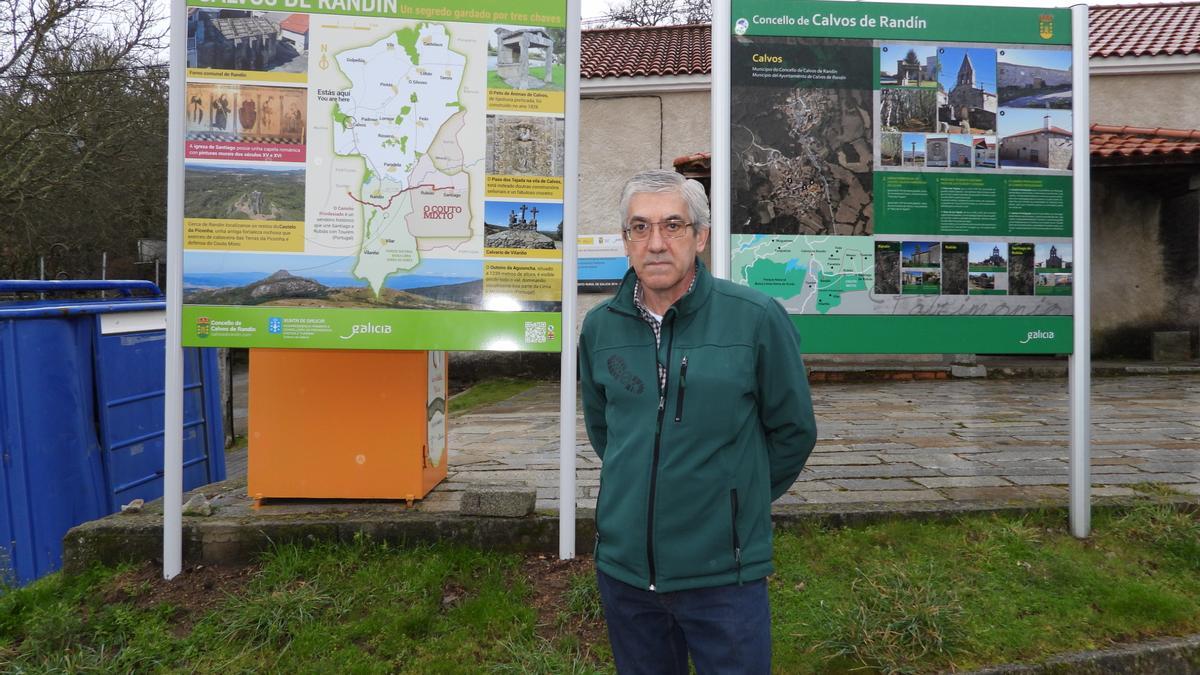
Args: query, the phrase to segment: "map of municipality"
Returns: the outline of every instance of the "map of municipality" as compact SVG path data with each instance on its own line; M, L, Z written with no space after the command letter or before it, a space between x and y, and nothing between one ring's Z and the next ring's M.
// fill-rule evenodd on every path
M465 124L465 108L458 97L468 59L449 48L450 36L445 25L427 23L394 32L368 46L342 51L334 56L338 67L352 84L333 108L333 148L336 155L362 157L366 169L359 192L349 196L361 205L363 233L353 274L367 281L377 295L390 275L415 268L421 260L417 239L423 237L450 239L471 237L470 179L456 136Z
M873 239L867 237L753 235L733 235L732 240L732 276L737 280L780 300L791 314L870 314L872 305L870 292L874 285Z

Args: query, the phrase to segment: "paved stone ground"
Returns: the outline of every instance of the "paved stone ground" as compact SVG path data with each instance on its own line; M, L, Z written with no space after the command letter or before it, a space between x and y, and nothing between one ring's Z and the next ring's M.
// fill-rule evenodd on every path
M1066 379L988 379L821 384L813 387L820 441L799 481L778 503L797 504L995 502L1066 501L1069 439ZM1127 496L1150 483L1189 495L1200 495L1200 375L1094 378L1092 408L1092 471L1095 496ZM457 511L465 488L481 485L526 486L536 488L538 509L558 509L558 389L547 383L506 401L451 419L449 475L417 508L433 512ZM591 451L580 419L577 425L577 495L579 508L593 508L599 483L599 461ZM229 478L245 476L245 451L226 457Z

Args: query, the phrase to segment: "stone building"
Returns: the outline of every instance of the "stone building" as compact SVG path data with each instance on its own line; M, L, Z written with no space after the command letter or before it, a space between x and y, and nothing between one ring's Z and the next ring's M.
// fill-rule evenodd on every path
M1200 30L1200 4L1091 7L1090 75L1092 183L1092 320L1093 352L1146 359L1166 341L1176 344L1175 357L1196 357L1200 315Z
M999 156L1002 166L1032 166L1051 169L1068 170L1073 166L1072 134L1068 131L1050 124L1050 117L1045 116L1042 128L1025 131L1005 137L1001 140Z

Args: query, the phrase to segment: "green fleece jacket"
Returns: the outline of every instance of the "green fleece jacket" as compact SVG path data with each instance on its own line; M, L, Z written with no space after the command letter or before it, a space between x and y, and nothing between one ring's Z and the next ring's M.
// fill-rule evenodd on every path
M629 585L666 592L739 583L764 577L773 571L771 505L795 481L816 442L816 427L797 334L782 305L758 291L714 278L699 261L693 290L678 300L663 317L660 346L634 304L635 273L630 269L614 297L592 309L584 320L579 346L579 365L585 423L592 446L602 460L601 485L596 511L597 535L595 558L598 569ZM657 364L667 366L666 388L660 391Z

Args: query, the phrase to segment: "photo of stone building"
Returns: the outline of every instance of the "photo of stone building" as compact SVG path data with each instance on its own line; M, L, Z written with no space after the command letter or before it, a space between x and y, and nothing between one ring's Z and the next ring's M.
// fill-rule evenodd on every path
M1001 140L999 158L1003 168L1024 167L1063 170L1070 170L1073 165L1073 144L1071 132L1052 124L1050 116L1044 116L1042 127L1019 132L1006 136Z
M995 137L978 136L972 139L972 144L974 157L973 158L975 168L998 168L997 155L997 145Z
M998 57L997 69L1000 104L1007 107L1070 109L1072 97L1071 52L1067 50L1023 49L1003 49Z

